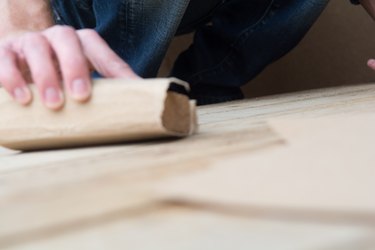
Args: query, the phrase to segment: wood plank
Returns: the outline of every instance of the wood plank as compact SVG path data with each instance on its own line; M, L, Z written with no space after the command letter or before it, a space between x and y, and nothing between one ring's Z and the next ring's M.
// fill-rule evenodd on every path
M348 250L369 250L375 247L374 230L371 228L348 224L326 223L319 221L295 221L288 219L263 217L255 217L250 214L238 214L227 211L214 211L204 207L185 207L162 205L146 209L141 209L136 212L124 214L119 213L106 217L100 217L96 220L86 223L81 223L78 227L57 231L52 231L45 237L30 239L23 239L25 244L15 244L6 248L10 250L53 250L75 249L78 245L81 250L93 250L110 249L114 250L131 249L153 250L158 249L177 249L181 250L206 249L229 250L235 249L244 250L250 249L265 250L275 249L280 250L309 250L313 249Z
M41 237L46 240L49 236L48 231L64 229L62 233L57 233L57 241L74 226L81 223L87 225L99 218L106 218L118 213L120 218L125 218L135 210L151 209L161 201L169 198L155 188L167 180L186 177L190 174L202 172L215 168L224 162L231 165L238 163L239 167L247 166L251 162L231 160L240 157L246 157L264 154L285 146L285 140L270 127L267 122L277 117L285 119L324 117L340 114L374 113L375 109L375 84L318 90L203 107L198 109L201 128L199 133L192 137L180 140L170 140L136 143L68 150L37 152L23 154L3 153L0 157L0 246L15 246L38 249L38 243L32 243ZM352 220L361 227L373 227L364 222L361 214ZM78 243L83 236L78 232L77 237L69 238L66 244ZM13 245L24 238L25 243ZM264 182L269 177L264 174ZM141 224L148 222L146 218ZM343 220L347 214L342 214Z
M375 226L375 201L373 197L375 169L375 156L374 152L375 142L375 112L374 114L306 119L296 119L273 122L273 126L285 139L285 146L253 154L233 156L214 163L208 169L184 174L183 176L171 178L160 183L157 189L165 193L165 197L198 202L209 202L215 204L231 204L243 207L250 207L254 205L265 208L291 209L297 211L315 211L333 215L343 213Z
M64 108L57 111L52 111L44 107L39 99L36 88L31 88L35 99L32 103L26 106L16 105L13 100L5 90L0 89L0 111L1 115L0 128L0 145L12 149L27 151L33 150L63 148L113 143L169 137L173 136L182 137L192 134L196 129L195 116L195 102L189 102L189 98L185 95L168 91L173 84L179 84L183 88L188 88L188 84L173 78L167 79L139 79L135 80L109 79L95 80L93 84L93 93L91 99L84 104L76 102L70 99L65 100Z

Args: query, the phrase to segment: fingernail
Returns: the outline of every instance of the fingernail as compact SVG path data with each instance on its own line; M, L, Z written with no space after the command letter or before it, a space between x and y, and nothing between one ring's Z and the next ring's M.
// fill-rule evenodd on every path
M31 95L29 89L25 87L17 87L16 89L15 87L13 94L14 94L14 98L20 103L22 104L26 104L30 102L31 98Z
M85 99L90 95L89 90L89 83L82 79L77 79L72 82L71 89L75 98L80 99L80 100Z
M61 91L56 88L52 87L49 87L45 90L44 97L47 107L52 108L56 108L60 107L63 101L63 99Z

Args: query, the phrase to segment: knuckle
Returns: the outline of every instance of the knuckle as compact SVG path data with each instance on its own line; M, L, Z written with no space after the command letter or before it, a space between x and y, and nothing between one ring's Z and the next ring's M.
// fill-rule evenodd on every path
M88 38L95 38L99 37L98 33L95 30L91 29L81 29L83 30L79 30L78 33L81 37Z
M96 69L104 75L108 77L114 77L121 72L121 73L125 73L129 71L130 69L128 65L123 63L118 62L111 60L102 60L96 63Z
M88 69L88 64L84 61L83 60L77 61L69 61L71 60L67 61L62 65L61 65L64 76L73 76L85 74L88 74L89 70Z
M54 72L48 72L46 73L40 73L39 75L37 72L33 78L33 79L36 84L42 88L44 88L47 86L54 86L58 88L59 86L58 82L57 78L58 79Z
M55 28L57 31L64 32L75 32L75 30L72 26L64 25L58 25L54 26L54 30Z
M114 70L119 71L128 71L130 70L130 66L128 64L121 62L116 62L118 63L114 63L111 65Z
M82 67L83 61L80 57L74 56L76 57L72 57L64 58L64 60L61 60L60 65L62 68L67 70L68 68L71 71L78 70Z
M44 40L42 35L40 33L34 32L29 32L25 34L24 33L23 40L30 42L41 42L39 41Z
M65 25L57 25L53 27L48 31L54 35L59 36L74 35L75 31L75 29L73 27Z
M35 32L31 32L26 34L21 38L20 37L21 41L22 47L27 48L39 47L45 45L47 42L43 35L41 33Z

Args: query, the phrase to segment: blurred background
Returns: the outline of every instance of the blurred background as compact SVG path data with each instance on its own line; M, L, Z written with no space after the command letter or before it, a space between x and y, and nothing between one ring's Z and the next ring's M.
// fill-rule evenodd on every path
M314 26L300 44L293 51L283 58L271 65L261 74L255 79L247 84L243 89L247 97L256 97L266 95L332 86L343 85L348 85L371 82L375 82L375 73L366 67L367 58L375 57L375 23L361 6L352 6L347 0L331 0L328 6ZM186 35L177 38L173 41L166 57L160 71L161 76L167 75L176 57L180 52L188 47L191 41L192 35Z

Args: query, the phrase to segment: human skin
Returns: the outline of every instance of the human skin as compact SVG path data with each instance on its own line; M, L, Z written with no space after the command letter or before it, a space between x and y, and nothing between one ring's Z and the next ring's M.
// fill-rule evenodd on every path
M55 110L63 107L65 98L72 98L77 101L84 102L90 98L91 92L91 84L90 71L95 70L105 77L114 78L139 78L125 62L113 52L104 40L93 30L86 29L77 31L67 26L54 26L50 6L48 0L0 0L0 83L16 101L23 105L28 105L32 100L32 94L28 87L28 83L32 82L36 85L42 100L46 107Z
M360 1L362 5L374 20L375 20L375 0L362 0ZM367 64L371 69L375 70L375 59L369 59Z
M90 71L95 70L105 77L116 78L139 78L125 62L111 50L105 41L93 30L86 29L78 31L66 26L54 26L49 0L0 0L0 83L19 104L28 105L33 99L27 84L32 82L36 85L43 102L47 108L57 110L63 107L65 98L72 98L80 102L85 102L90 98L91 88ZM375 20L375 0L360 0L363 6ZM371 58L368 62L369 67L375 70L375 60Z

